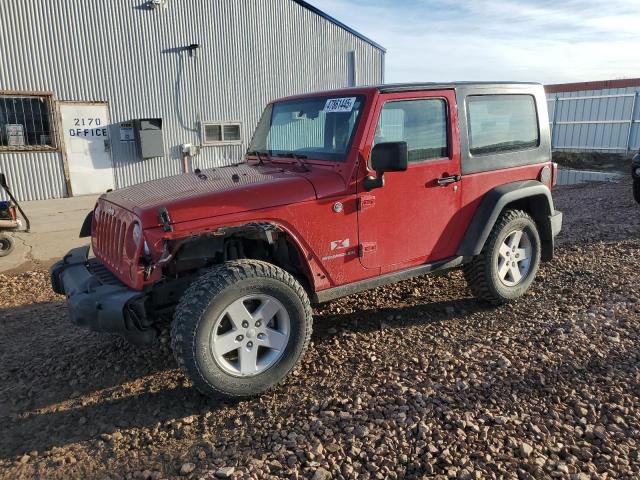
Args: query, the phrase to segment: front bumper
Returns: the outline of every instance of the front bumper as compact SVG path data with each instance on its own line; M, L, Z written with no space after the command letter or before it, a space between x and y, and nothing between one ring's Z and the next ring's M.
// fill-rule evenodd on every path
M52 287L55 292L66 296L71 320L76 324L94 331L116 333L124 336L129 340L136 343L145 343L150 341L158 334L154 328L145 327L146 321L145 297L144 293L132 290L118 280L96 259L88 260L89 246L72 249L61 261L53 265L50 270Z

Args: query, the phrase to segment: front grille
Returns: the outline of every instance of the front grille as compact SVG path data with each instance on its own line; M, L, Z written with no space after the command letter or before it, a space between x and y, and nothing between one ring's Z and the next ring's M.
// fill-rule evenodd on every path
M123 253L125 237L127 226L124 220L101 210L97 224L97 244L98 248L104 256L106 261L111 265L115 267L119 265Z
M100 200L98 204L98 212L94 220L92 236L92 243L94 254L107 269L122 281L131 286L136 280L131 277L132 264L138 260L128 257L126 247L127 233L135 218L132 213L105 200Z
M96 258L93 258L88 261L87 267L90 272L99 280L101 284L105 285L120 286L124 286L124 284L103 264Z

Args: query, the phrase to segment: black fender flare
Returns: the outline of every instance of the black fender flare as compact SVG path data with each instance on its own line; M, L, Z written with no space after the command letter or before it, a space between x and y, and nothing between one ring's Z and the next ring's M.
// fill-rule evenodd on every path
M91 237L92 233L92 225L94 214L94 210L91 210L86 216L80 229L79 238L84 238Z
M494 187L485 194L468 227L457 253L458 255L469 258L480 254L501 212L508 206L514 203L528 211L535 221L539 229L542 243L542 260L546 261L551 259L553 255L553 234L550 221L550 217L555 211L550 189L541 182L532 180L514 182Z

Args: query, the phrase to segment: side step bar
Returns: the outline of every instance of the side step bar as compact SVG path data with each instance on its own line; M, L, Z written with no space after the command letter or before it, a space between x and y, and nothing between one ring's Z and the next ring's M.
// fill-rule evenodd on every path
M324 303L339 298L381 286L436 272L453 268L462 264L464 260L463 256L459 256L432 263L421 265L403 270L382 275L349 284L320 291L312 295L312 303Z

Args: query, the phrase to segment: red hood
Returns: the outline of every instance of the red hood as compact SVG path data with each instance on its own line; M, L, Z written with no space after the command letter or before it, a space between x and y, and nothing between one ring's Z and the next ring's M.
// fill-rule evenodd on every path
M284 205L317 199L312 179L318 175L321 184L326 184L329 175L333 184L338 187L337 183L344 185L342 177L333 172L315 168L313 172L302 174L286 166L281 167L272 165L261 166L242 164L241 165L202 170L200 175L189 173L147 182L105 194L102 198L134 213L141 221L144 228L159 226L158 209L163 207L168 209L172 223L176 223L240 212Z

